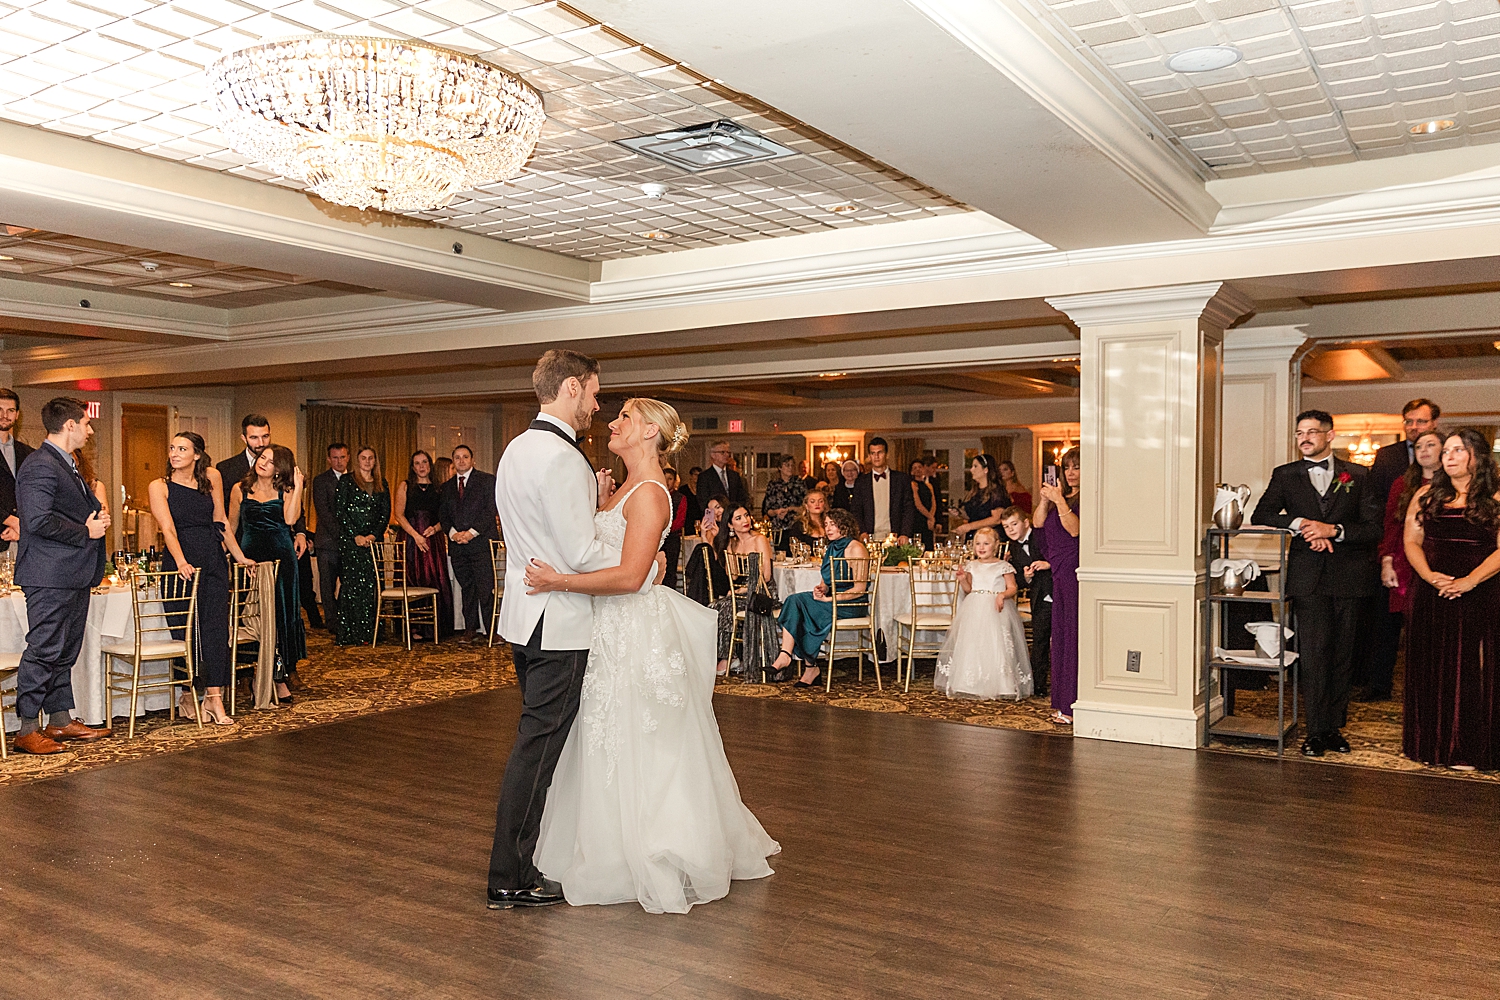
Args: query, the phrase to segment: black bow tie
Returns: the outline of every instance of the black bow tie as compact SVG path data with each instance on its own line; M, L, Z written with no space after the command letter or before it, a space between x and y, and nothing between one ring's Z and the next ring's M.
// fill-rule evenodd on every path
M874 473L873 477L875 481L881 481L886 478L886 474L880 473Z
M1306 468L1310 469L1315 467L1322 468L1326 471L1332 471L1332 460L1328 459L1320 461L1316 461L1304 459L1303 463Z

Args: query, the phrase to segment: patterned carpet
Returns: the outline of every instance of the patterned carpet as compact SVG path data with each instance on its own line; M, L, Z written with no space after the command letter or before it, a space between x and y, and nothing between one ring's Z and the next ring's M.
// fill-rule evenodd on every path
M515 681L508 650L502 645L420 644L409 654L398 645L338 648L321 631L309 632L309 658L298 673L308 686L289 708L241 711L234 726L198 728L192 721L168 721L165 712L152 713L138 722L136 739L126 740L122 728L114 738L47 757L14 754L0 764L0 786L56 776L160 754L179 752L216 742L284 732L508 686ZM883 713L900 712L945 721L1071 737L1071 728L1050 722L1051 706L1046 698L1032 698L1019 702L951 700L933 690L929 663L920 662L909 694L893 685L893 668L885 667L880 690L867 666L862 680L857 678L853 659L839 662L831 692L783 685L746 684L737 678L720 681L716 693L724 696L769 698ZM1355 750L1347 756L1331 754L1320 760L1305 760L1290 747L1290 760L1328 766L1364 766L1480 781L1500 781L1500 773L1457 772L1416 763L1401 756L1401 696L1398 676L1396 701L1352 704L1346 734ZM1275 716L1275 691L1238 693L1237 711L1241 714ZM1252 741L1214 742L1212 751L1274 757L1275 747Z

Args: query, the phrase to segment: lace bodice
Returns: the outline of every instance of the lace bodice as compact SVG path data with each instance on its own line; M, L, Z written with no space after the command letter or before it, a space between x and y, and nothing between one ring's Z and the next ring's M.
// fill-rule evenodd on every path
M623 510L633 493L643 485L651 483L661 488L667 493L670 506L670 494L666 489L665 485L654 480L645 480L631 488L619 502L610 508L598 511L595 516L595 525L596 537L606 546L617 549L622 548L625 536L627 523ZM663 530L659 545L664 542L670 530L670 518L669 523Z
M1015 574L1015 570L1009 563L1002 560L991 563L971 561L964 567L972 576L972 592L997 594L1003 592L1007 587L1003 576Z

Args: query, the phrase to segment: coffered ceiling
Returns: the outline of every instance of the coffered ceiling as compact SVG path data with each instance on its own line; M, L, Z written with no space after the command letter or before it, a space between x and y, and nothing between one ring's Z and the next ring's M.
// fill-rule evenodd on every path
M1500 7L1486 0L1044 0L1059 31L1114 84L1219 176L1395 155L1500 139ZM1165 66L1169 55L1189 48L1228 44L1241 49L1244 60L1222 70L1191 74L1174 73ZM1434 119L1454 120L1455 129L1414 137L1409 127Z
M301 182L276 175L233 151L208 118L202 69L221 55L271 38L319 32L420 39L470 53L519 73L543 94L549 119L536 154L518 179L467 193L448 207L421 216L449 226L592 261L962 212L961 204L809 127L661 55L562 3L527 0L38 0L0 1L0 70L0 118L293 188ZM735 120L800 153L784 160L690 174L633 154L613 141L721 119ZM666 195L654 200L641 191L643 181L666 184Z

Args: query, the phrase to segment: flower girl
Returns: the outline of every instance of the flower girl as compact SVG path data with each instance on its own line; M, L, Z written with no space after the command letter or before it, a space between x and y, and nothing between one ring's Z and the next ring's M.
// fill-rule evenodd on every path
M948 696L983 699L1007 698L1017 700L1031 696L1033 685L1024 628L1014 600L1017 590L1014 567L999 558L999 537L993 528L984 527L973 534L975 557L958 572L958 583L963 597L936 662L935 687Z

